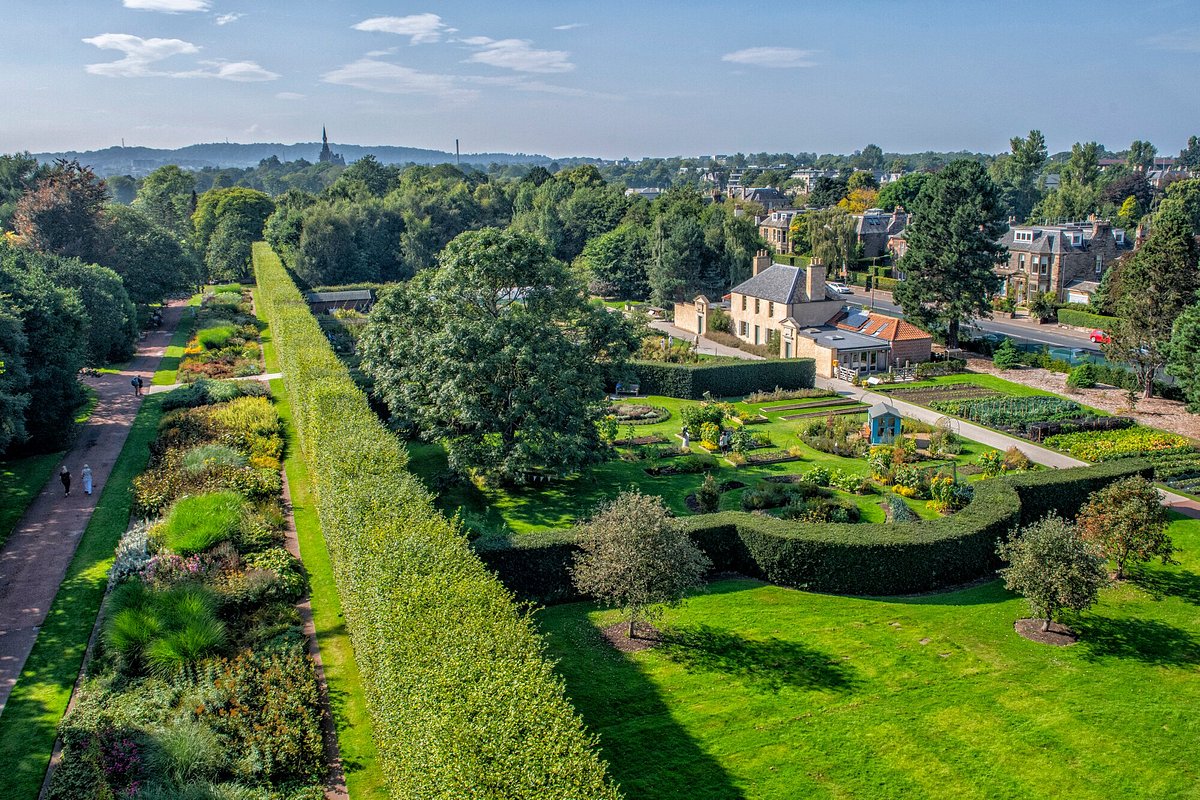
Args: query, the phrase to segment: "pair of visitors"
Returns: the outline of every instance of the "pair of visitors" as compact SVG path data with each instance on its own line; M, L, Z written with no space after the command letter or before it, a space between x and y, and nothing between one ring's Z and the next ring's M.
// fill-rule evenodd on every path
M718 443L722 454L727 454L731 443L732 433L728 430L722 430L721 434L720 434Z
M81 478L85 494L90 496L93 492L93 476L91 468L88 464L84 464L81 473ZM70 496L72 478L71 473L67 466L63 465L59 473L60 481L64 488L64 496Z

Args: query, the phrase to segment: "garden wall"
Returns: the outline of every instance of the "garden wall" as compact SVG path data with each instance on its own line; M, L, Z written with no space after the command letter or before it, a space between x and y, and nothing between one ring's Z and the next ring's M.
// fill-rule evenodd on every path
M595 751L595 742L565 698L562 684L542 655L542 647L529 618L518 610L511 595L472 553L463 534L434 508L433 498L405 468L406 453L401 443L386 430L329 346L292 279L267 245L256 243L253 260L263 309L277 347L303 453L313 475L321 525L363 681L381 763L393 798L491 797L568 800L619 797Z
M1015 526L1026 524L1052 512L1073 518L1090 493L1113 481L1133 474L1149 475L1151 468L1145 461L1126 460L1086 467L1025 473L978 483L973 501L959 513L936 520L897 524L804 524L736 511L683 518L682 522L695 541L713 562L715 571L733 571L783 585L815 591L864 595L893 595L928 591L964 583L986 575L997 567L996 544ZM483 538L474 543L479 556L520 596L548 604L579 599L566 571L575 549L572 531L556 531L508 538Z
M727 397L744 395L757 391L768 391L777 387L785 389L812 388L815 380L815 361L811 359L774 359L759 361L742 361L731 363L676 364L648 361L635 361L632 365L641 393L647 395L659 395L684 399L701 399L706 392L716 397Z

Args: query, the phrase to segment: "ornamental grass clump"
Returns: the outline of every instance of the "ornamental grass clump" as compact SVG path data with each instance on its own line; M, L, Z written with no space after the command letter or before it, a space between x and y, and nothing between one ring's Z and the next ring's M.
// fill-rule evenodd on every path
M236 536L246 511L246 500L235 491L222 491L201 495L184 497L173 505L161 523L154 528L153 537L164 548L182 556L186 556L201 552Z
M103 642L133 672L147 671L160 676L167 676L221 648L226 640L225 624L216 617L216 602L211 592L198 584L187 584L164 589L151 588L139 581L125 581L112 592L103 629Z

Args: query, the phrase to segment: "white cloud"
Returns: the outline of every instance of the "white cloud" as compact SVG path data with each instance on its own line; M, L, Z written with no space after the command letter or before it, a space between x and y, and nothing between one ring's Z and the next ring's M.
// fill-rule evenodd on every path
M206 61L201 63L205 68L191 71L174 73L171 77L192 78L215 78L237 82L260 82L278 79L280 75L264 68L256 62L250 61L229 62L225 61Z
M456 76L422 72L409 68L370 58L363 58L324 74L321 79L325 82L384 93L429 95L452 101L469 101L478 95L477 91L462 87Z
M555 26L554 25L553 30L562 31L571 30L583 27L587 24L584 23L572 23Z
M530 40L514 39L493 40L487 37L477 36L460 40L465 44L480 48L466 61L474 63L480 63L521 72L538 73L560 73L572 71L576 66L569 61L570 53L565 51L542 50L533 48Z
M792 68L813 66L815 62L811 60L816 51L805 50L783 47L753 47L729 53L722 56L722 61L767 68Z
M618 95L547 83L543 81L519 76L467 76L462 79L471 85L490 86L499 86L523 92L551 94L568 97L577 97L604 100L618 100L623 99Z
M1150 48L1162 50L1188 52L1200 52L1200 29L1184 29L1142 38L1139 43Z
M306 95L300 93L288 91L279 92L274 95L276 99L291 101L305 99Z
M281 76L252 61L231 62L220 60L200 62L200 68L188 70L167 70L152 68L155 64L177 55L194 55L201 49L194 44L178 39L144 38L128 34L107 33L82 40L101 49L115 50L125 55L117 61L86 65L85 69L88 73L108 77L161 77L184 78L214 78L238 82L253 82L274 80Z
M90 64L85 67L88 73L110 77L142 77L165 74L149 69L150 65L175 55L196 54L200 49L192 43L177 39L153 38L147 39L129 34L105 33L82 40L101 49L115 50L124 54L123 58L113 62Z
M246 15L239 13L227 13L225 14L221 14L216 17L214 21L219 27L236 21Z
M140 10L155 11L170 13L197 12L207 11L210 6L210 0L122 0L125 8Z
M456 33L456 29L448 27L437 14L423 13L399 17L394 16L376 17L367 19L352 26L355 30L371 32L381 32L409 36L411 45L439 42L443 34Z

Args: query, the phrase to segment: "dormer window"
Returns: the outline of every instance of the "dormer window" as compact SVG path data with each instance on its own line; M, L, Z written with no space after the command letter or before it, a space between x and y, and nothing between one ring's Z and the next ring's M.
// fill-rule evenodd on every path
M1024 242L1029 243L1033 241L1033 231L1016 231L1014 235L1014 241L1019 242Z
M1071 235L1071 241L1073 246L1080 246L1082 243L1082 232L1073 232Z
M1114 233L1115 240L1117 244L1125 244L1125 230L1115 230Z

